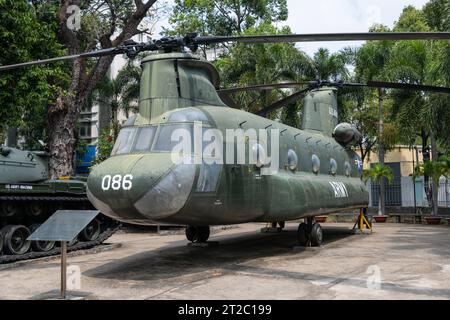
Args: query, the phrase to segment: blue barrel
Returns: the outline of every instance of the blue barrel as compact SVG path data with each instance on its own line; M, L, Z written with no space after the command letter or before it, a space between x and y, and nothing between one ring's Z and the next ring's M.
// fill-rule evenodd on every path
M96 155L96 146L90 146L92 145L84 147L86 151L84 155L81 155L77 153L76 158L76 174L89 174L90 168L91 167Z

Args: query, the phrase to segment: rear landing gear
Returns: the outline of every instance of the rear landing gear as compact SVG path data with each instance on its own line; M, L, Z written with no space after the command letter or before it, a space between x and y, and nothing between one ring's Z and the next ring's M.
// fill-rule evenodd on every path
M194 243L206 243L209 238L210 234L210 230L209 226L187 226L186 229L186 239Z
M298 228L297 237L298 241L301 246L310 246L317 247L321 245L323 241L323 231L319 223L314 223L314 217L309 217L305 219L307 223L301 223Z

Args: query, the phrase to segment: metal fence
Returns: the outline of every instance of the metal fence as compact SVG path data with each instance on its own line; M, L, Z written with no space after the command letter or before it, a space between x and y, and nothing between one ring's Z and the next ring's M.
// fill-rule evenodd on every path
M385 200L386 206L402 206L402 187L400 178L396 178L390 183L386 183L385 188ZM379 195L380 187L379 183L372 183L371 186L372 202L372 206L378 206L379 202Z
M417 207L428 207L429 205L426 194L426 190L423 177L416 178L415 185L411 177L397 177L390 183L386 183L385 197L386 201L386 206L414 207L414 200ZM450 207L450 180L441 177L439 188L438 197L438 205L441 207ZM369 180L368 189L370 193L370 206L377 207L379 199L379 183L371 183Z

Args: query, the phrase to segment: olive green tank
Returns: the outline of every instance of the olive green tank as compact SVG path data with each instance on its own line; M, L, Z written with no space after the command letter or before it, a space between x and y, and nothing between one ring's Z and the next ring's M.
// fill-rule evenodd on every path
M0 263L5 263L25 259L40 257L58 253L59 249L54 242L34 242L26 241L27 237L42 223L48 219L57 209L94 209L86 197L86 179L82 177L76 178L69 177L53 180L48 180L48 154L40 151L34 152L20 150L10 147L0 147ZM80 233L77 239L70 244L72 250L85 248L99 244L112 234L118 224L100 214L93 222Z

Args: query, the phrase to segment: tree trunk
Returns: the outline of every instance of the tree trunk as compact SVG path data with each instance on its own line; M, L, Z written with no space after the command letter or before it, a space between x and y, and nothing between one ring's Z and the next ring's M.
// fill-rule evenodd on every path
M432 215L437 216L438 214L438 201L439 181L440 177L432 177L432 185L431 189L432 201ZM431 152L432 160L433 162L438 161L437 143L433 131L430 132L431 148Z
M379 156L379 162L381 166L385 166L385 150L383 138L384 116L384 109L383 104L384 94L383 89L379 89ZM379 191L379 202L378 215L385 215L385 178L381 176L379 184L380 184Z
M74 175L74 157L75 143L76 141L73 128L74 128L77 119L78 113L74 112L76 108L75 103L71 98L72 101L63 102L63 109L51 112L48 117L49 133L50 158L49 165L51 178L55 179L61 177Z
M423 163L430 161L430 156L428 144L428 140L429 136L428 135L423 128L421 133L422 141L422 145ZM425 195L427 199L429 206L432 202L432 197L430 191L430 187L429 176L426 174L424 174L424 187Z
M74 174L74 156L76 140L74 130L78 115L81 109L81 106L84 101L84 96L80 96L80 86L81 76L84 69L84 63L80 60L74 60L71 77L72 79L68 92L63 96L59 96L54 105L49 106L47 117L49 136L48 142L50 155L49 164L49 174L52 179L56 179L60 177L66 177Z
M71 83L66 94L58 96L54 105L49 106L47 119L49 132L49 139L48 143L51 156L49 163L49 170L51 178L57 178L63 176L71 176L74 172L74 157L76 140L74 132L76 122L83 104L86 98L105 75L113 60L114 56L104 56L99 58L94 65L87 69L85 60L79 59L74 61L71 74ZM135 11L129 15L119 34L113 41L110 37L115 33L118 20L111 2L106 1L111 10L109 30L105 34L95 35L102 49L119 46L125 40L130 38L138 32L137 28L149 9L157 0L150 0L145 3L141 0L135 0ZM78 33L68 28L67 23L69 6L81 2L72 0L61 0L58 15L60 26L60 36L70 55L76 54L94 49L97 43L91 43L83 47L83 42Z
M15 127L8 127L7 132L7 138L6 145L9 147L17 148L17 128Z

